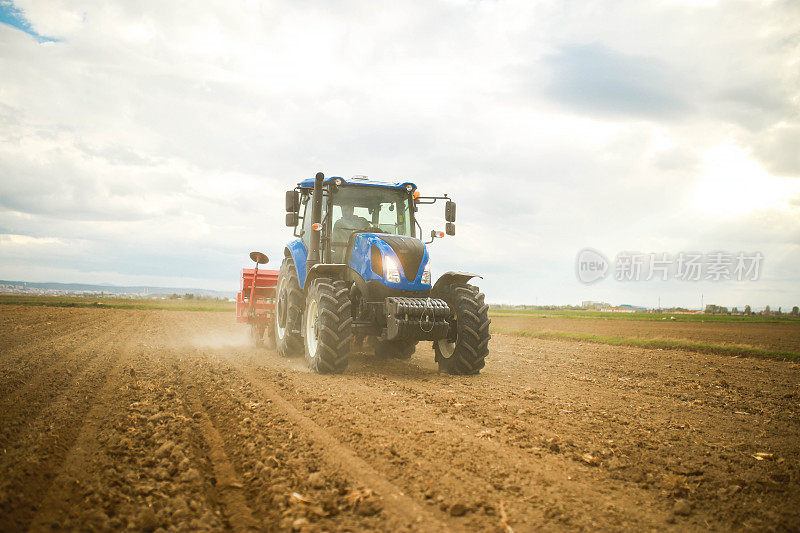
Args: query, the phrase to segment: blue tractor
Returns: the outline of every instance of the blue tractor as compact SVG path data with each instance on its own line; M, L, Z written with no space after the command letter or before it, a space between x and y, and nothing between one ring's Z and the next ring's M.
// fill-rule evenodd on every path
M378 357L408 359L420 340L432 341L436 360L441 370L453 374L477 374L484 366L490 337L488 307L480 290L467 282L478 275L465 272L447 272L432 284L427 244L445 233L431 231L431 241L425 243L420 239L422 231L415 215L420 205L445 200L446 233L454 236L456 204L446 196L422 198L412 182L385 183L358 176L352 178L330 177L317 173L315 178L302 181L286 194L286 225L293 228L296 239L287 244L277 280L274 328L274 338L279 354L286 357L304 354L310 368L319 373L341 373L347 366L350 352L361 349L365 341L373 347Z

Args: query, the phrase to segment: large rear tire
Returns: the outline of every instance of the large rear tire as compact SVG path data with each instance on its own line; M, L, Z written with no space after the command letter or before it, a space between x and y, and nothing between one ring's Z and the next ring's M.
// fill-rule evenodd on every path
M286 357L299 356L303 350L303 342L300 333L300 329L304 305L302 288L300 287L295 265L291 257L286 257L283 261L279 273L276 288L276 311L274 333L274 341L279 355Z
M484 300L484 296L477 287L466 284L452 284L444 289L441 296L453 311L452 336L448 339L437 340L433 342L435 358L440 370L452 374L460 375L477 374L485 365L485 358L488 354L488 343L491 337L489 333L490 320L488 316L488 306Z
M314 279L308 291L304 313L304 335L305 355L309 368L318 373L340 373L347 367L352 339L352 320L350 295L347 283L324 278Z

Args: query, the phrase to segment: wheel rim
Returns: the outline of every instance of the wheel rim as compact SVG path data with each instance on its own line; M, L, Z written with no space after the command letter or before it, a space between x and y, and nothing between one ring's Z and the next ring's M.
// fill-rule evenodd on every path
M311 358L317 357L316 356L318 341L318 308L316 299L311 299L308 304L306 312L305 337L307 352Z
M458 342L458 332L457 321L454 320L450 325L450 330L451 332L455 331L455 338L452 342L448 339L441 339L437 341L440 351L442 355L445 359L449 359L454 354L457 342Z
M455 352L456 342L450 342L446 339L438 340L438 345L441 352L444 358L449 359L453 354Z
M285 277L281 277L278 286L277 294L278 294L276 327L276 335L277 339L283 339L286 332L287 299L286 282Z

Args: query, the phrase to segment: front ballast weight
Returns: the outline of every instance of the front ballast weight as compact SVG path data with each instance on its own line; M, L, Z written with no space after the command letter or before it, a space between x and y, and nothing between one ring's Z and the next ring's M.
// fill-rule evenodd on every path
M304 180L286 194L286 222L297 238L285 246L283 263L276 281L274 326L278 352L285 357L304 354L310 368L319 373L339 373L347 367L351 352L366 346L374 347L376 356L387 359L407 359L413 354L419 341L432 341L436 360L441 371L453 374L476 374L483 368L488 349L490 322L483 294L468 282L477 275L467 272L446 272L433 284L428 246L437 238L455 234L456 205L448 196L420 196L415 184L408 182L385 183L358 176L352 178L328 177L319 172L314 178ZM442 199L445 203L446 232L432 230L431 241L422 241L423 231L415 215L420 206L433 204Z
M385 334L386 340L405 340L412 341L427 340L431 341L448 337L448 332L450 328L448 321L452 311L444 300L433 298L388 297L386 301L387 325Z

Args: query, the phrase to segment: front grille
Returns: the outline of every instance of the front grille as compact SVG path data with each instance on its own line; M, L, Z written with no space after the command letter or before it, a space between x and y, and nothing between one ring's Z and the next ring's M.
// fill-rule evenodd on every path
M414 281L423 258L425 249L424 245L420 240L410 237L381 235L380 238L391 247L398 257L405 273L408 281Z

